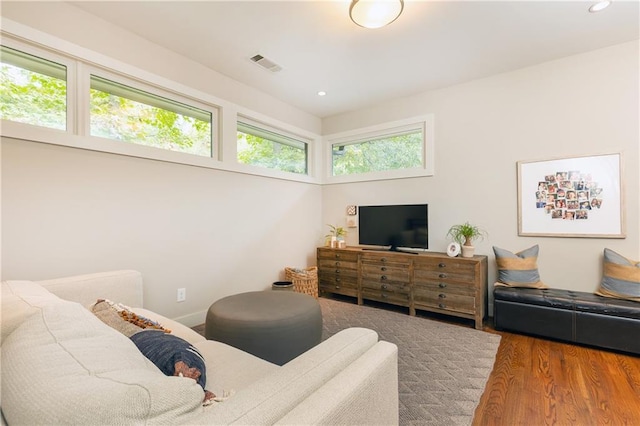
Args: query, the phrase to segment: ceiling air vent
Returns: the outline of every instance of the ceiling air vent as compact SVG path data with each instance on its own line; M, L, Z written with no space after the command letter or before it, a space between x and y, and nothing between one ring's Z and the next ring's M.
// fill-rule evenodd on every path
M268 70L272 72L277 72L281 70L283 68L277 64L266 58L261 55L257 54L250 58L253 62Z

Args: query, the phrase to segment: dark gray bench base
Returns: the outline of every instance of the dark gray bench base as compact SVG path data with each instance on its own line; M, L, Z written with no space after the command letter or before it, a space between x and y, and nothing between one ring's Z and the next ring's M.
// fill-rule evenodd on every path
M494 287L494 321L496 330L511 331L608 349L640 355L640 303L603 297L591 293L554 289L539 289Z

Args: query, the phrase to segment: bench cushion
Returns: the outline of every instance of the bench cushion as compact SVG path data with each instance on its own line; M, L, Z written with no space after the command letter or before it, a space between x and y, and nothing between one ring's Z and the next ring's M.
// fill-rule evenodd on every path
M640 341L637 337L640 333L640 303L636 302L599 296L591 293L557 289L538 289L494 287L494 321L496 329L517 332L636 354L640 354Z
M501 300L525 304L542 306L559 309L573 310L583 312L614 316L624 317L634 319L640 319L640 303L626 300L609 298L586 292L582 292L562 289L535 289L523 288L495 287L494 292L494 300Z

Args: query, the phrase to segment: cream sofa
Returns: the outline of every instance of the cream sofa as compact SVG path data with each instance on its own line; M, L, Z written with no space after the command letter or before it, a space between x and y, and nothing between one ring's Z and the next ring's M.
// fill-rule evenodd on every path
M193 379L166 376L142 355L130 339L102 322L87 308L99 298L105 298L131 306L142 306L142 276L137 271L116 271L43 281L2 281L2 312L1 402L3 421L10 425L61 424L254 424L398 424L397 346L380 340L374 331L362 328L345 329L281 367L219 342L208 341L187 327L144 309L133 310L157 321L194 345L205 356L207 371L207 388L218 395L230 395L226 400L202 407L203 391Z

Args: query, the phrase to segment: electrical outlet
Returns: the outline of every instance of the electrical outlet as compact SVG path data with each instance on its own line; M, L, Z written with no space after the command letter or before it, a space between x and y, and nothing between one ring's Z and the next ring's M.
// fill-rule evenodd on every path
M178 288L177 291L177 302L182 302L186 300L186 288Z

